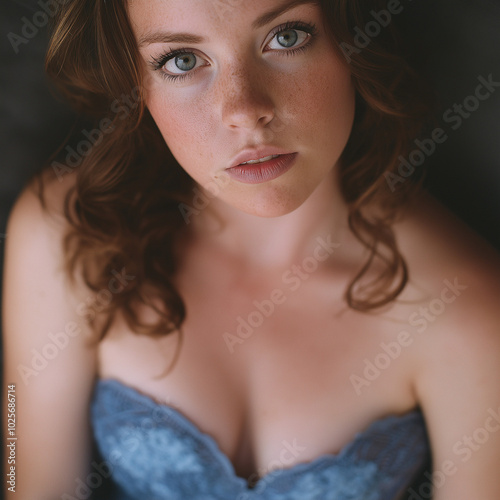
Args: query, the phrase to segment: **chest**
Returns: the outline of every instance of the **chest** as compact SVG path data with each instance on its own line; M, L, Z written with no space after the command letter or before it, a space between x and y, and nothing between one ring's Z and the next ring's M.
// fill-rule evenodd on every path
M380 343L394 334L384 320L346 311L342 301L343 283L338 284L306 270L289 269L271 279L254 276L243 281L228 273L219 274L215 268L212 273L194 274L180 284L181 292L186 301L187 315L181 335L173 334L161 339L154 339L129 333L125 324L118 321L100 347L100 377L115 378L153 397L156 401L176 407L202 431L212 436L240 476L262 475L279 466L281 457L286 457L286 467L310 461L324 454L338 452L374 420L392 413L404 413L414 406L405 358L394 361L390 376L374 384L360 397L352 382L352 375L363 371L365 359L374 359L380 351ZM177 353L178 357L171 372L163 377Z
M391 377L383 376L373 381L361 398L349 378L355 373L362 375L364 364L361 359L373 359L378 353L376 346L363 345L361 353L357 342L348 341L348 337L357 333L345 329L342 321L324 322L332 327L328 335L315 329L320 319L305 313L297 315L284 309L248 336L228 329L226 321L208 323L195 316L186 322L180 354L172 371L165 378L161 375L170 365L178 338L173 335L161 341L130 335L110 336L100 347L100 369L102 378L115 378L154 398L157 402L175 407L203 432L211 435L241 477L262 476L274 469L310 461L325 454L338 452L374 420L393 413L406 413L414 406L404 361L391 367ZM241 338L244 342L228 343L226 332Z

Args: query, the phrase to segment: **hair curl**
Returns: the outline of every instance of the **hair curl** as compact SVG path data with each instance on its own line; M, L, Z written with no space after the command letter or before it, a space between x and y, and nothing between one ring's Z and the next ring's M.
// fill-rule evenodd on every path
M186 314L184 303L174 283L178 260L177 247L186 225L179 210L179 203L187 202L194 183L174 159L144 104L139 54L129 22L124 1L81 0L64 3L56 14L46 60L47 73L76 110L101 124L101 141L88 151L76 172L75 187L67 194L65 208L69 229L64 240L67 274L72 277L79 271L88 287L96 292L106 288L112 271L124 268L136 278L120 293L116 295L97 320L91 321L101 337L105 335L117 312L122 312L132 331L159 335L180 329ZM345 292L346 303L355 310L369 311L390 303L401 293L408 280L407 266L398 248L392 226L401 208L419 184L408 180L392 193L386 182L386 174L397 174L399 156L408 154L430 110L428 96L419 78L397 52L397 41L390 25L363 49L358 48L354 38L372 17L372 10L383 8L379 1L321 0L329 35L343 56L349 46L349 64L357 96L356 114L351 136L339 162L339 177L342 193L349 210L349 225L354 234L370 251L370 255ZM156 310L159 319L153 323L141 323L136 309L140 303ZM377 259L383 266L376 278L367 279Z

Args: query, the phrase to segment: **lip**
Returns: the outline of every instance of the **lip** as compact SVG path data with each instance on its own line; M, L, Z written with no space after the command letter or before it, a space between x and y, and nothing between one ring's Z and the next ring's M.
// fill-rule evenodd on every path
M276 147L267 146L269 147L250 148L244 150L236 156L233 160L230 168L239 166L243 163L254 160L258 160L269 156L278 155L283 155L290 154L290 152Z
M249 184L258 184L272 180L282 175L293 167L298 153L291 153L282 151L275 148L266 148L258 150L248 150L241 153L234 159L233 166L226 169L228 175L241 182ZM277 157L260 163L242 165L242 163L278 155Z

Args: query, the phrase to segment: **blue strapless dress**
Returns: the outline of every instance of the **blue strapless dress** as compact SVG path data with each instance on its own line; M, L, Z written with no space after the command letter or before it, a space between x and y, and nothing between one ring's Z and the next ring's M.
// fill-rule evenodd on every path
M374 422L337 454L325 455L310 462L272 471L261 478L250 488L246 480L237 476L228 457L222 453L214 439L200 430L176 409L158 403L134 389L115 380L101 378L96 385L91 408L91 414L96 443L102 457L112 469L112 480L118 492L113 500L393 500L400 499L429 458L429 445L423 418L420 412L416 411L400 416L390 416Z

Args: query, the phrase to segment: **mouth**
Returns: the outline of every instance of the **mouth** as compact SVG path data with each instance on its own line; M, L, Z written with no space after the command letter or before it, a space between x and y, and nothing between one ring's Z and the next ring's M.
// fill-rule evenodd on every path
M296 161L298 153L289 153L285 154L273 154L254 159L249 159L225 170L234 179L247 184L260 184L278 178L292 168Z
M265 162L279 157L280 155L276 154L278 155L272 155L256 160L251 160L244 162L240 163L240 165L246 165L257 164Z

